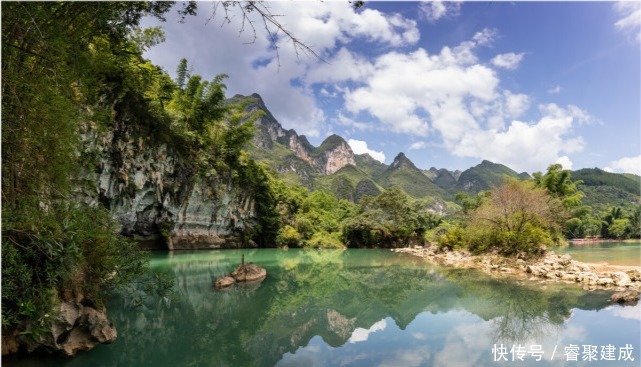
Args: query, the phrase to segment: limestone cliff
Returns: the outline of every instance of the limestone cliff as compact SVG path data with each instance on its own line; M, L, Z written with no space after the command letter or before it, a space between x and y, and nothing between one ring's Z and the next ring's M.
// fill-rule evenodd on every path
M278 172L294 172L300 175L320 174L325 175L332 174L349 164L356 165L354 154L350 147L344 139L337 135L330 136L318 147L312 146L304 135L298 135L293 129L285 130L268 109L259 94L248 96L237 95L227 101L230 103L245 103L244 111L249 115L257 111L262 111L264 115L255 122L257 129L255 137L252 141L253 145L261 150L255 158L261 159L270 152L274 155L273 159ZM287 157L279 153L277 149L285 147L295 157Z
M240 247L240 236L251 224L255 214L253 197L233 183L231 178L220 174L205 178L193 172L193 167L183 160L177 152L178 147L152 141L149 137L134 131L125 122L121 121L107 131L100 131L88 123L84 137L84 153L88 158L82 174L83 184L80 189L80 195L86 200L93 203L100 202L109 209L121 226L120 233L141 240L148 240L168 249Z

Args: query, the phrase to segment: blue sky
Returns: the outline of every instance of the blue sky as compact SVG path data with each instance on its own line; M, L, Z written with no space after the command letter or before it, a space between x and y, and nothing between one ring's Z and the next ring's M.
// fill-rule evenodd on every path
M260 93L273 115L286 127L306 135L315 146L333 132L346 138L356 153L367 152L388 165L401 150L421 168L467 169L485 159L504 164L518 171L543 171L551 163L560 162L567 168L599 167L618 172L641 173L641 2L370 2L356 12L342 1L272 2L267 3L287 28L328 62L299 54L284 37L279 40L279 56L274 52L260 23L256 23L256 40L247 25L241 34L241 17L232 10L230 23L224 25L221 8L212 18L214 3L200 3L199 14L180 25L174 16L160 24L165 29L166 41L147 52L146 56L173 75L180 57L190 60L193 72L209 79L220 73L227 73L228 95ZM147 20L145 25L156 25L157 21Z

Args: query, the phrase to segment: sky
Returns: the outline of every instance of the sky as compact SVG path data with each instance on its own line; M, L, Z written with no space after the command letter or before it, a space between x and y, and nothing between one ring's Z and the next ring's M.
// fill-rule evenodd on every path
M181 22L173 12L164 23L150 18L143 21L144 26L162 26L167 40L145 52L145 56L174 76L180 58L187 58L193 72L209 80L221 73L227 74L227 95L259 93L270 111L283 126L307 137L316 146L333 133L344 137L356 153L367 153L387 165L402 151L420 168L468 169L486 159L521 172L545 171L550 164L561 163L567 170L597 167L611 171L641 174L641 2L389 2L367 1L363 7L355 11L346 0L265 2L285 28L321 57L301 53L281 31L275 44L270 41L261 20L254 11L248 15L254 21L255 33L236 8L229 11L226 22L224 10L211 2L199 3L198 15Z

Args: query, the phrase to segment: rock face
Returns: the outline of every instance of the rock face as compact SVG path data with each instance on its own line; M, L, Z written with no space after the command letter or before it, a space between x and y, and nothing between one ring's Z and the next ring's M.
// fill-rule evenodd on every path
M34 339L27 334L14 336L13 342L8 342L11 348L6 352L17 352L21 346L29 353L40 350L50 353L58 353L68 357L75 356L78 351L90 350L98 344L113 343L117 337L117 332L113 324L108 321L105 310L96 308L92 306L86 306L77 301L62 302L55 311L54 319L46 330ZM3 356L5 353L5 340L3 336ZM28 324L25 331L30 332L31 328Z
M84 151L95 162L86 166L82 174L83 184L79 189L81 197L91 204L100 202L108 208L121 225L120 233L142 240L155 240L165 243L168 249L240 247L239 235L246 227L250 226L255 215L253 196L234 185L231 179L217 176L207 179L194 175L189 165L182 162L174 148L158 143L152 144L140 134L133 133L124 121L120 121L108 132L99 132L88 123L84 137Z
M309 166L302 169L300 162L282 162L277 169L282 172L295 172L300 175L307 170L312 173L327 174L332 174L349 164L356 165L354 154L350 147L344 139L336 135L329 136L319 147L312 146L304 135L298 135L293 129L285 130L267 108L260 95L255 93L249 96L236 95L230 99L228 103L245 103L245 112L252 113L263 111L263 116L256 121L257 133L251 142L257 147L268 150L273 149L275 141L280 143L292 152L298 158Z

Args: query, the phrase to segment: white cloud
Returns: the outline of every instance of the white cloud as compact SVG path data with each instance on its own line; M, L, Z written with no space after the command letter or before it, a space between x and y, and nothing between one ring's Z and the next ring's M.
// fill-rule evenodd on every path
M418 141L413 143L409 146L409 150L416 150L423 149L426 145L427 144L423 141Z
M362 131L371 129L371 127L368 123L358 122L346 116L339 112L339 113L336 120L337 123L344 126L350 126Z
M319 83L333 83L351 80L352 81L361 81L373 72L373 66L366 60L347 50L344 46L326 63L323 63L309 71L305 77L305 81L310 84Z
M605 309L611 311L613 315L621 318L633 320L637 320L641 321L641 313L638 306L636 307L625 307L619 305L611 306Z
M637 1L620 1L614 4L614 9L621 17L615 24L616 28L623 32L629 33L635 36L638 41L641 41L641 3Z
M631 157L624 157L618 160L611 162L609 166L604 169L611 172L633 173L641 176L641 153L640 155Z
M476 51L479 46L490 44L496 35L495 31L487 29L474 35L471 40L465 41L453 48L445 47L437 54L429 54L422 48L407 54L389 52L372 61L367 73L358 75L358 85L345 89L345 108L353 114L366 112L379 121L382 130L419 137L435 135L442 140L442 146L456 156L487 159L505 164L517 170L533 172L543 170L551 163L559 162L568 168L572 166L571 154L581 151L585 144L583 138L574 134L574 128L580 124L591 123L595 119L585 111L572 104L562 108L554 104L544 104L539 107L541 117L539 121L525 122L517 120L531 108L531 98L527 95L500 88L500 81L495 70L479 62ZM512 56L494 60L503 67L515 67L523 54L502 54ZM423 148L422 142L415 142L409 149Z
M384 164L385 161L385 154L381 151L371 150L368 146L367 142L359 140L353 139L348 139L348 143L355 154L369 154L373 158Z
M435 22L440 19L445 18L449 18L457 16L460 14L460 10L462 3L457 1L442 1L438 0L436 1L421 1L419 4L419 12L420 16L425 17L428 21Z
M531 102L529 96L522 94L514 94L507 90L504 92L505 100L505 112L509 118L518 118L530 108L530 104Z
M407 54L392 52L383 55L374 61L372 68L363 85L347 91L345 95L345 107L351 112L356 113L366 111L380 121L388 131L419 136L427 136L430 130L428 120L422 111L430 114L434 126L446 137L459 134L461 130L473 127L477 124L464 106L466 100L472 99L487 103L493 99L499 82L494 71L485 66L477 64L473 49L481 45L489 43L496 33L491 30L485 30L476 34L471 41L467 41L454 48L444 47L438 55L431 55L421 48Z
M494 57L491 61L492 64L497 67L512 70L516 69L524 57L524 53L518 53L520 54L512 53L506 53L504 54L500 54Z
M547 90L548 93L551 94L557 94L561 92L562 90L561 86L559 85L556 86Z
M564 168L563 169L571 170L573 165L573 164L569 157L567 156L562 156L557 159L555 163L562 164L560 165Z
M537 123L528 123L514 120L504 131L483 130L479 129L466 131L458 139L451 142L449 146L451 151L457 156L483 158L504 164L518 171L526 171L531 172L544 170L549 164L558 162L571 167L571 162L567 154L575 153L581 151L585 144L583 138L571 136L573 127L579 120L584 118L585 111L578 112L571 108L562 108L552 104L539 106L543 116Z
M357 328L354 330L351 336L348 341L350 343L354 343L366 341L371 333L382 330L386 328L387 324L385 319L379 321L372 325L369 329Z

